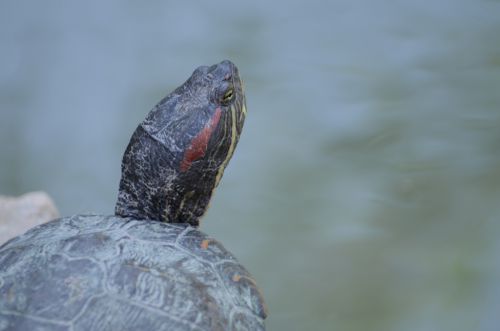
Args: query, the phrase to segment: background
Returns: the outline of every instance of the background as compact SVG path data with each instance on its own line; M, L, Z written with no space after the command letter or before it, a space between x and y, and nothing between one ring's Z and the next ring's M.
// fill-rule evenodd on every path
M63 215L90 212L112 214L119 180L121 156L135 127L162 97L186 80L197 66L212 64L228 57L238 65L245 81L249 112L242 137L201 229L220 240L248 267L260 285L270 308L269 330L480 330L497 331L500 323L500 1L300 1L253 1L250 5L232 1L84 1L4 1L0 2L0 194L15 195L34 190L46 190L54 199Z

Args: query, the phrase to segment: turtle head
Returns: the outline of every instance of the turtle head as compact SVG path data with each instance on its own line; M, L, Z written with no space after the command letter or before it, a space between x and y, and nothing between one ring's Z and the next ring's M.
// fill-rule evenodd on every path
M175 223L187 223L196 226L207 209L212 195L221 178L238 142L246 114L245 98L238 70L234 64L227 60L216 65L198 67L188 80L157 104L135 131L124 154L122 164L122 174L115 213L121 216Z

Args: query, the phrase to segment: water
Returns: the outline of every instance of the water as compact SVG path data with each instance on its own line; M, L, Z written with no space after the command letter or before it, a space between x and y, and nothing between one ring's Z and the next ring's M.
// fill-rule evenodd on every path
M189 76L196 66L230 58L238 65L246 85L249 113L241 141L201 228L222 241L252 272L262 289L270 309L269 330L499 330L500 293L498 252L500 248L500 62L500 3L496 1L377 1L318 1L256 2L247 5L234 2L109 2L3 1L0 5L0 193L14 195L41 188L53 196L63 214L90 212L112 213L116 195L121 155L135 126L155 103Z

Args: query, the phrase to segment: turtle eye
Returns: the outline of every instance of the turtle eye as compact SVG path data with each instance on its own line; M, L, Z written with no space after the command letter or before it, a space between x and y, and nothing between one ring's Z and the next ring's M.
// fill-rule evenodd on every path
M232 100L234 95L233 90L233 88L229 88L225 93L222 98L222 102L224 103L228 103Z

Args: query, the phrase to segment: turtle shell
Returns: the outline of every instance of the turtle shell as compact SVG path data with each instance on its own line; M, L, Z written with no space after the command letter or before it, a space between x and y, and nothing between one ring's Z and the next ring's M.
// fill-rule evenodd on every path
M266 311L262 297L254 281L246 269L220 243L194 228L187 225L128 219L114 216L78 215L52 221L34 228L0 247L0 330L244 330L263 330Z

